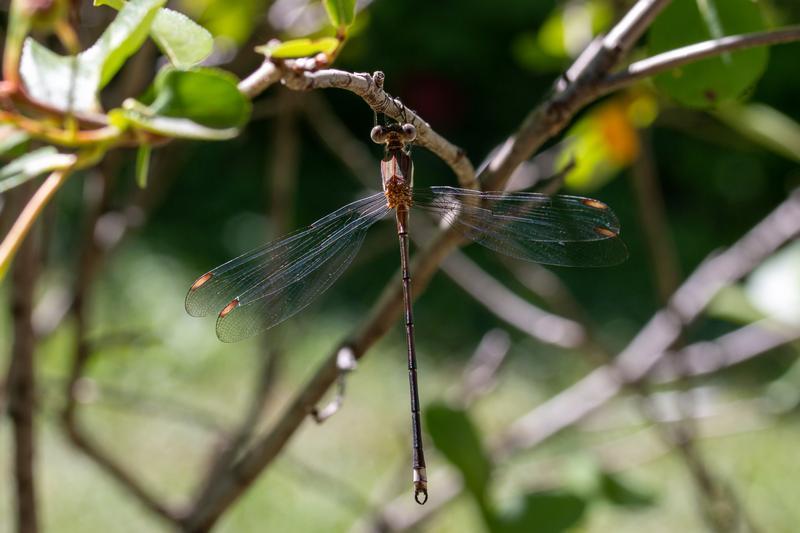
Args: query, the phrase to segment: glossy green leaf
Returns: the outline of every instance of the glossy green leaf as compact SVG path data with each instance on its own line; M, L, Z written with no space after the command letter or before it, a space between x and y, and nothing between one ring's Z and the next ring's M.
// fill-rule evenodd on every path
M325 37L317 39L296 39L257 47L256 51L261 53L268 57L283 59L306 57L313 56L319 53L323 53L329 55L333 53L340 44L338 39L331 37Z
M30 96L39 101L62 111L94 111L98 110L97 93L116 73L127 58L138 50L144 40L159 7L164 4L165 0L132 0L124 5L116 17L92 47L75 56L62 56L51 51L30 38L26 39L20 65L20 73Z
M81 60L100 69L100 84L98 88L104 87L118 71L127 59L139 49L149 33L150 28L159 8L164 5L165 0L131 0L124 5L115 18L92 47L78 55Z
M123 129L135 128L170 137L213 140L223 140L238 136L239 129L248 120L251 108L249 100L241 94L237 87L237 80L233 75L216 69L200 68L185 71L170 69L161 70L149 92L149 97L144 103L131 99L124 101L122 109L113 110L108 114L111 124Z
M754 142L779 155L795 161L800 161L800 124L792 118L769 106L761 104L752 104L746 105L732 104L717 110L716 116L726 124Z
M483 499L491 473L491 464L483 448L478 434L466 412L449 407L443 404L433 404L425 411L426 425L436 447L460 472L468 489L478 497Z
M181 69L189 68L199 63L209 55L213 48L213 38L207 30L182 13L166 8L161 8L157 13L150 29L150 35L162 51L174 66ZM118 10L125 6L124 0L95 0L95 5L106 5Z
M337 28L341 28L346 27L353 23L355 15L356 0L323 0L325 8L333 26Z
M527 494L520 509L512 514L506 515L501 518L496 528L501 533L560 533L568 531L580 523L586 513L587 501L578 495L564 491L545 491Z
M601 473L599 487L601 495L608 501L618 506L629 508L642 508L652 506L655 502L655 498L650 494L627 483L622 481L619 477L606 473Z
M657 18L649 31L649 48L651 53L655 54L698 42L729 35L758 31L765 28L759 5L751 0L674 0ZM680 67L655 77L655 82L658 88L682 104L694 107L712 107L741 97L758 81L765 69L768 57L767 49L762 47L725 54Z
M54 170L68 167L76 161L76 155L59 153L54 147L44 147L28 153L14 160L0 168L0 193L4 192L40 175Z
M29 95L34 99L56 109L67 112L91 112L99 110L97 96L100 85L100 69L95 65L81 61L79 56L62 56L51 51L29 37L24 44L20 68L20 73Z
M149 172L150 160L152 149L150 145L144 144L139 147L137 152L136 163L136 170L135 172L137 185L142 189L146 188Z
M147 105L155 115L185 118L211 128L236 128L245 124L249 118L251 107L250 101L238 90L236 77L224 71L210 68L198 68L186 71L167 69L161 71L154 82L154 100Z

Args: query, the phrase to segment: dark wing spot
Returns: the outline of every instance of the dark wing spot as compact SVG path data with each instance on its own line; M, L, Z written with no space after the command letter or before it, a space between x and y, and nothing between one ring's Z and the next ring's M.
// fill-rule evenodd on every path
M237 297L228 304L222 310L219 314L219 318L223 318L232 311L239 305L239 301Z
M213 277L213 275L210 271L197 279L191 286L190 291L194 291L203 285Z
M602 226L598 226L594 228L595 232L603 237L612 238L617 236L617 233L610 229Z
M589 198L585 198L580 201L586 206L597 209L604 210L608 210L608 205L598 200Z

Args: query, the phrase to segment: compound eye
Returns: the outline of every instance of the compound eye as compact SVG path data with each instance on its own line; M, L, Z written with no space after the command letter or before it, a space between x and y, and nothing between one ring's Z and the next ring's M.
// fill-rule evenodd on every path
M402 126L402 130L405 142L411 142L415 140L417 134L416 129L412 124L407 123Z
M386 142L387 132L383 126L377 125L372 128L370 134L370 138L371 136L372 141L378 144L382 144Z

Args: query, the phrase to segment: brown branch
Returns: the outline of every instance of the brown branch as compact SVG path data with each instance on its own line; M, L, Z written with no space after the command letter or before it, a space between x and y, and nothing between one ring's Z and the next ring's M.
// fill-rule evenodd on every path
M267 59L257 71L240 83L240 90L251 98L270 85L281 81L290 89L302 91L330 88L345 89L358 95L377 113L381 113L398 120L407 120L417 128L417 137L415 144L427 148L439 157L453 170L462 186L474 185L475 179L474 168L462 150L434 131L428 123L386 92L376 80L380 74L354 73L333 69L326 69L314 71L302 70L294 71L292 61L284 62L280 68Z
M599 83L622 59L660 11L668 5L670 0L639 0L605 38L595 40L578 58L556 86L554 94L546 101L534 109L524 120L517 132L507 139L500 151L478 176L485 190L500 190L512 172L548 140L561 131L578 111L599 97Z
M508 333L501 329L493 329L485 333L464 369L459 389L460 403L465 407L471 405L480 397L488 393L494 386L497 374L502 364L505 360L511 347L511 339Z
M800 234L800 191L796 191L786 200L731 247L701 264L672 296L667 307L656 313L615 360L614 364L598 368L578 382L539 406L516 422L503 438L504 446L511 448L528 448L538 444L586 416L618 394L626 384L640 381L662 360L672 344L678 339L685 327L695 320L718 290L746 275L789 240Z
M23 242L42 210L69 175L69 170L57 170L50 174L28 202L19 215L6 236L0 244L0 279L2 279L14 255Z
M721 55L728 52L756 47L800 41L800 26L791 26L779 29L724 37L693 44L656 55L633 63L621 71L608 76L601 84L600 89L604 94L624 87L648 77L707 58Z
M13 266L12 305L13 333L14 337L11 358L6 382L7 392L7 410L13 426L14 464L16 507L15 511L16 529L19 533L35 533L39 530L34 468L35 449L34 404L36 400L36 389L34 365L35 340L32 321L34 291L38 275L39 263L36 239L27 239L21 246ZM31 188L27 184L16 193L18 197L30 192Z
M442 262L441 269L465 291L499 318L535 339L541 342L565 348L576 348L582 346L586 339L586 333L582 325L569 319L547 312L528 302L503 285L463 254L454 251Z
M148 490L119 462L97 444L82 428L77 418L77 408L81 382L92 353L86 337L87 323L85 306L89 289L104 252L97 230L103 219L103 209L110 196L108 175L95 174L92 178L101 191L95 200L87 206L89 217L83 241L84 246L81 251L79 267L74 290L74 298L71 311L76 321L77 330L69 377L65 386L65 394L66 402L61 413L61 422L66 436L75 447L91 459L130 493L146 508L155 514L173 523L176 512L160 502L158 498Z
M800 328L787 326L768 319L763 320L744 326L710 341L698 342L668 356L680 361L684 375L678 377L671 365L658 364L651 373L654 380L658 382L668 382L683 377L693 377L710 374L725 368L739 364L761 354L793 342L800 340Z

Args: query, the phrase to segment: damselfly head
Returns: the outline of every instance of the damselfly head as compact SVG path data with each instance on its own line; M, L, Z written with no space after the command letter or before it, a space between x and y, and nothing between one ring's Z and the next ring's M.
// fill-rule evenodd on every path
M416 138L417 133L415 127L409 123L399 124L401 123L393 123L386 125L377 125L372 128L370 136L373 141L378 144L391 144L398 143L405 144L413 142Z

